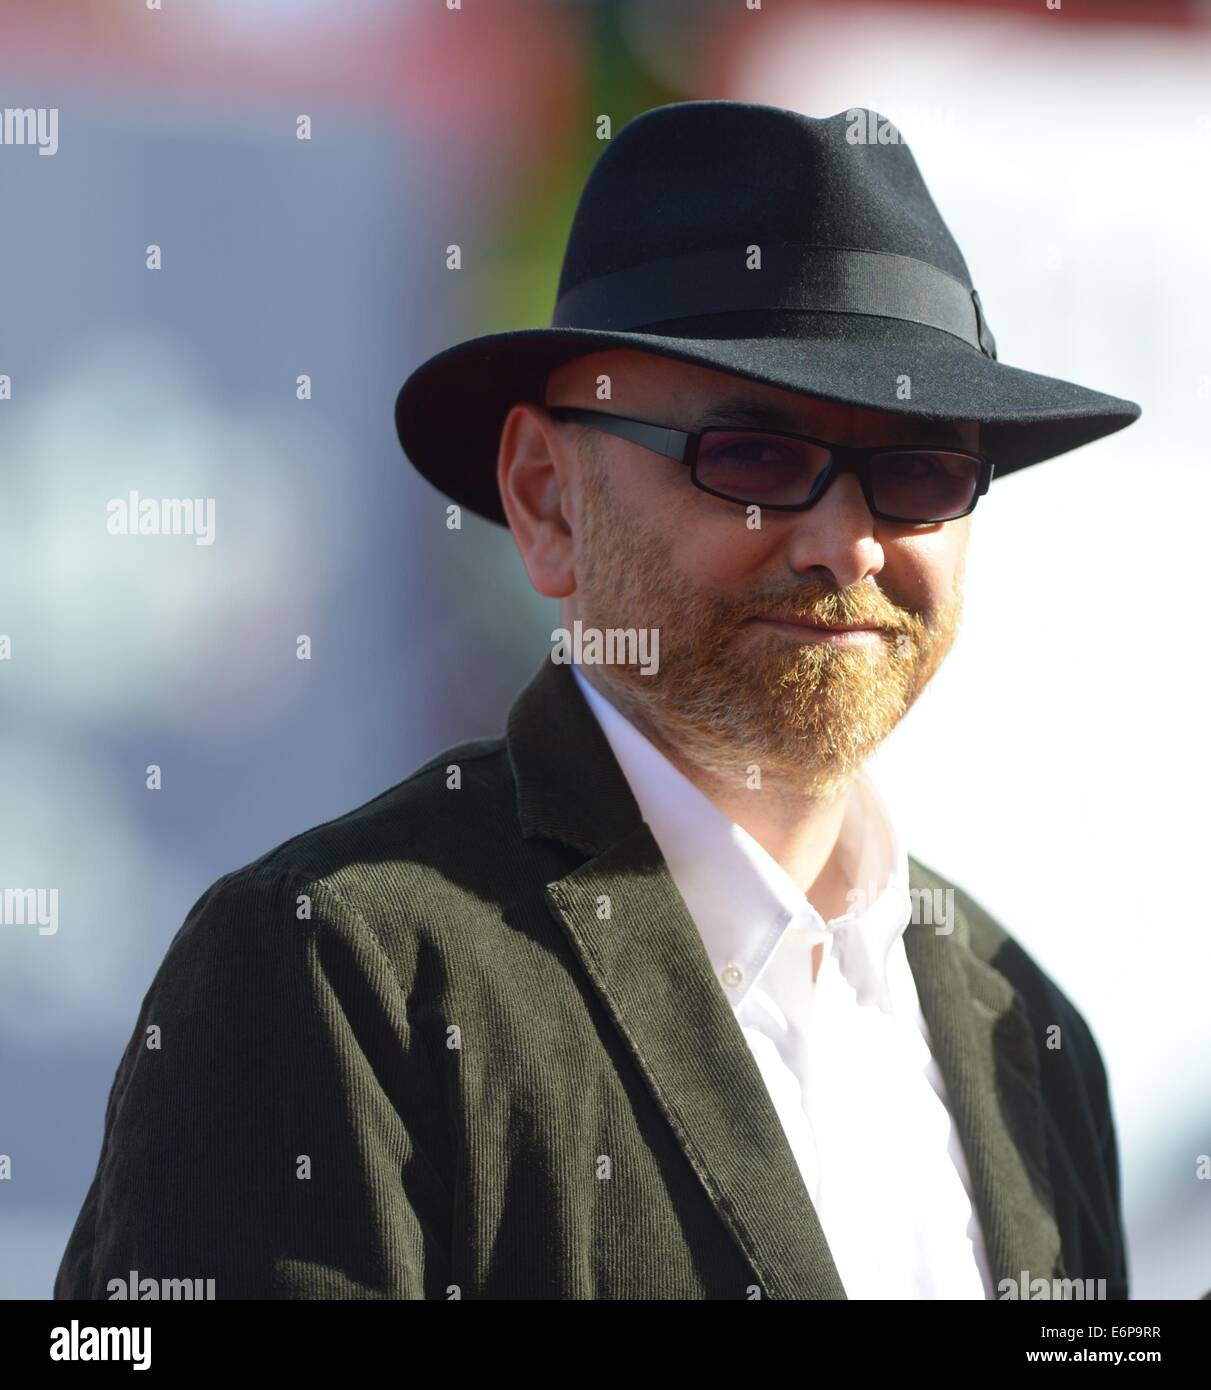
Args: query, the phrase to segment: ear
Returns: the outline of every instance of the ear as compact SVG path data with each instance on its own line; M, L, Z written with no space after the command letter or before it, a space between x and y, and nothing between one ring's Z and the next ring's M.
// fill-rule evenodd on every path
M520 402L511 409L502 427L497 464L497 481L506 517L533 588L545 597L562 598L574 592L573 539L576 483L580 464L572 442L573 429L553 419L543 407L530 402Z

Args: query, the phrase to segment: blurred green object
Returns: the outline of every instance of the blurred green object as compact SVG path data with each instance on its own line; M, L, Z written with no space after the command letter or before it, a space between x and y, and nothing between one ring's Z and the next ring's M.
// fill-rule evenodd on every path
M581 9L583 63L578 113L572 125L551 130L551 142L502 221L495 241L498 257L487 274L482 310L464 329L467 336L529 326L545 326L550 322L567 234L585 181L604 144L597 134L599 117L608 115L612 135L641 112L688 96L656 81L628 44L621 19L626 6L618 0L589 0Z

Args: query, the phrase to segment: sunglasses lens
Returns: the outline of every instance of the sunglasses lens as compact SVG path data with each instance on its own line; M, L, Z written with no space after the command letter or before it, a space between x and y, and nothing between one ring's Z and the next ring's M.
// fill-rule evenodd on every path
M961 514L971 506L977 491L980 467L978 460L961 453L937 450L904 450L876 455L872 469L872 490L876 506L885 514L907 520L943 519Z
M827 447L763 432L712 429L702 433L694 469L695 481L703 488L736 501L769 506L798 506L812 499L831 460ZM967 512L977 495L981 463L970 455L948 450L897 449L875 454L871 470L871 485L876 508L887 517L907 521L941 520Z
M701 437L695 464L695 478L699 485L730 499L762 505L792 506L806 501L829 462L829 451L819 446L754 431L707 430Z

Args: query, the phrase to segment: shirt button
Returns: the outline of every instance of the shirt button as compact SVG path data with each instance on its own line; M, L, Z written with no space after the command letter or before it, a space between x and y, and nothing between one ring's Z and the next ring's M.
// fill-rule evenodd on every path
M721 971L720 978L725 987L733 988L739 985L743 979L743 972L739 967L733 964L730 964Z

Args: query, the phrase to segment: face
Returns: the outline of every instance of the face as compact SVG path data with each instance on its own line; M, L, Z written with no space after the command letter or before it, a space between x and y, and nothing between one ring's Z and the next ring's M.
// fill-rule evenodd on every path
M748 509L695 488L685 465L622 439L556 420L532 404L516 405L502 432L499 475L505 508L533 584L545 595L561 598L561 623L596 628L647 628L659 634L659 670L644 675L638 666L585 666L582 672L658 745L721 777L743 779L751 766L793 777L799 787L825 798L840 790L901 719L942 662L957 633L971 516L924 526L874 520L854 475L840 475L811 509L798 512ZM978 426L964 421L933 429L889 413L857 409L644 353L614 350L577 359L551 374L545 405L575 405L690 430L726 403L779 411L777 428L842 444L927 443L978 450ZM878 628L857 638L822 640L774 616L834 624L870 624ZM609 378L610 399L597 399L599 378Z

